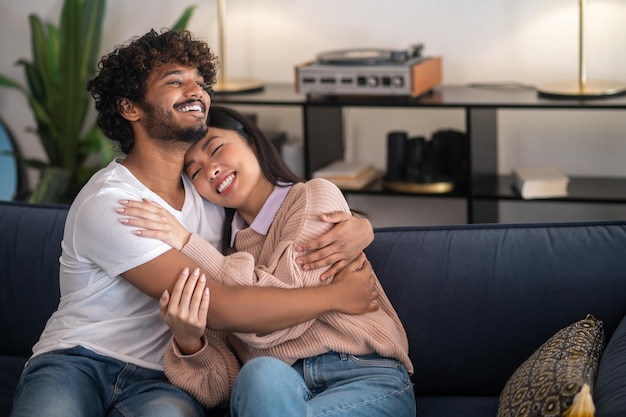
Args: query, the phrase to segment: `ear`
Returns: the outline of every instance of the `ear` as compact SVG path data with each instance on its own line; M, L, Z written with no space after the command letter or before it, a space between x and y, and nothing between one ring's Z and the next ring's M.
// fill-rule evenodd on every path
M140 111L133 102L125 98L123 98L118 101L118 110L121 116L127 120L132 122L137 121L140 117Z

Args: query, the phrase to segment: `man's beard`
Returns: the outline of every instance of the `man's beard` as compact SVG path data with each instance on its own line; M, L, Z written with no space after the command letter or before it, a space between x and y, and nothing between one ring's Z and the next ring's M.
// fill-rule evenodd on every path
M208 131L208 127L206 123L201 123L197 126L183 127L176 124L172 113L163 108L155 106L145 101L143 105L146 117L146 130L149 135L154 138L166 142L180 142L194 144L205 136Z

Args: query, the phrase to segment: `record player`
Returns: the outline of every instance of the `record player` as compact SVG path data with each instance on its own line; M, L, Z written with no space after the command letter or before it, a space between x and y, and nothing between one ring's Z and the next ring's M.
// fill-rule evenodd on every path
M423 57L421 52L424 45L418 44L403 50L377 49L354 49L331 51L319 54L316 60L296 66L296 91L306 94L335 95L365 95L418 96L429 91L440 83L442 78L441 57Z

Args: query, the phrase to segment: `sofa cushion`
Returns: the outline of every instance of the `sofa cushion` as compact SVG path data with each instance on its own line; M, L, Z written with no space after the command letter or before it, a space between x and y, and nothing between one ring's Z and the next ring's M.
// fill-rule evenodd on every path
M590 389L593 385L599 362L604 346L604 334L602 322L589 315L585 318L560 330L535 351L512 375L501 393L497 417L543 416L548 415L561 416L574 402L578 404L585 399L590 407L590 414L572 414L576 415L593 415L593 405Z
M626 316L621 322L618 327L610 338L599 364L598 372L594 387L594 397L597 410L596 417L623 417L626 409L626 327Z
M626 311L626 257L620 248L626 247L626 222L558 223L542 225L520 224L481 224L377 229L375 241L366 250L367 256L404 325L409 339L409 353L415 368L412 378L417 395L438 395L499 396L506 382L520 364L557 331L583 318L590 312L602 320L608 337L617 327Z

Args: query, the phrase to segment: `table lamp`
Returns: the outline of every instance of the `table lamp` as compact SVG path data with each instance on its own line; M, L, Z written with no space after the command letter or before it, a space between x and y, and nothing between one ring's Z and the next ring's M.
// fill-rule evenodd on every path
M579 0L579 76L577 80L568 80L558 81L538 86L537 88L539 95L552 98L576 98L580 99L589 98L601 98L613 96L626 93L626 83L622 83L608 80L590 80L587 78L586 63L586 40L585 36L586 26L586 0Z
M218 68L217 81L213 88L216 93L240 93L256 91L263 89L263 84L259 81L244 79L229 79L226 70L225 26L225 0L217 0L218 10L218 54L220 62L220 67Z

